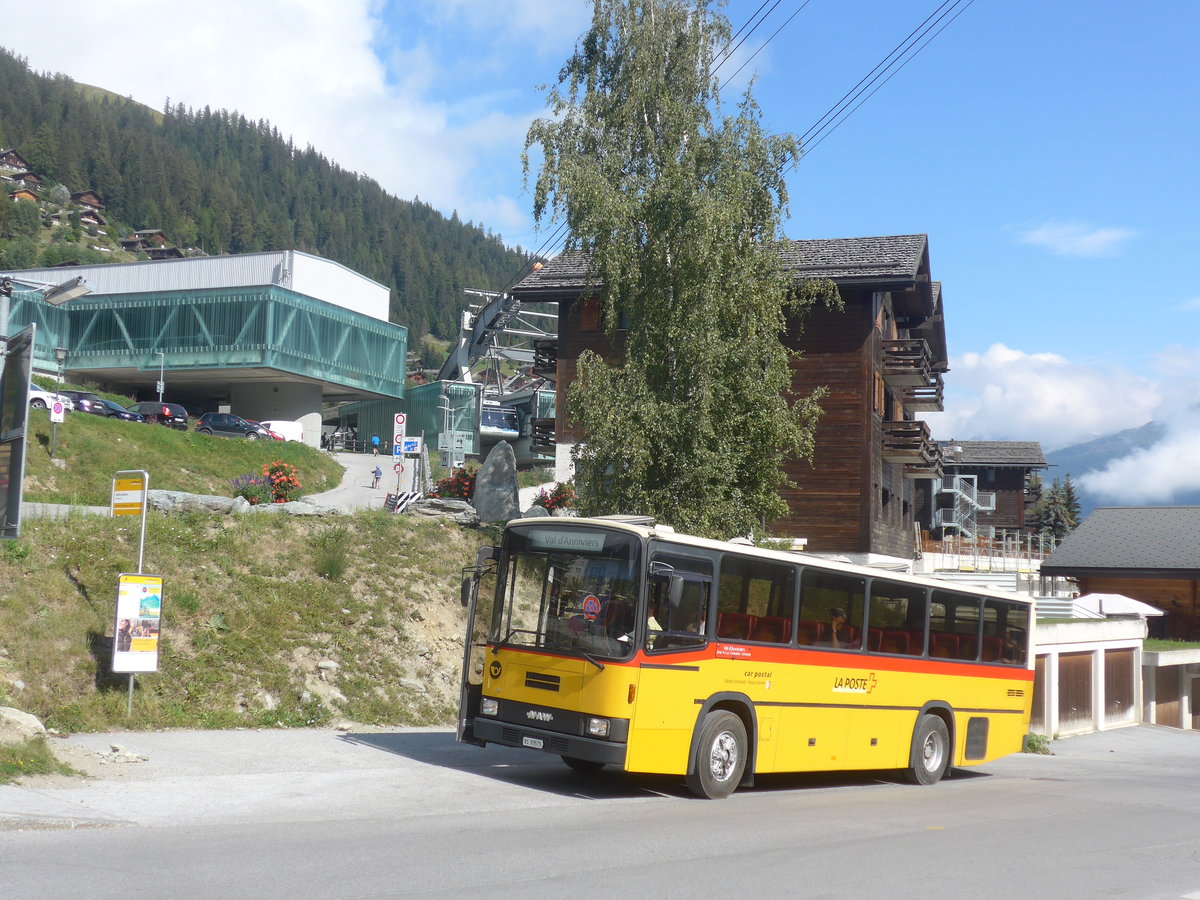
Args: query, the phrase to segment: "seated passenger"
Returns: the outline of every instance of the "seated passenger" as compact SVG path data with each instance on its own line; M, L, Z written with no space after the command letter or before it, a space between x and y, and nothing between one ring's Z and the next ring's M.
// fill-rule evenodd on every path
M843 609L834 607L830 611L831 622L830 627L830 646L837 648L853 648L856 644L853 631L847 624L847 615Z

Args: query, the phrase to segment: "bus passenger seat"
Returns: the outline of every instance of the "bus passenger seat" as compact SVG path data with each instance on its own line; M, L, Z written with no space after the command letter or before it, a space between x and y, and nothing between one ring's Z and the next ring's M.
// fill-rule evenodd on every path
M900 653L905 654L909 652L909 635L907 631L889 629L883 633L880 648L880 652L891 653Z
M983 661L995 661L1000 659L1003 649L1003 639L995 636L985 636L983 640L983 653L982 657Z
M940 658L956 658L958 655L958 639L956 635L944 633L938 633L931 636L930 656Z
M747 639L753 631L757 618L752 615L737 613L720 613L718 619L717 638Z
M766 616L759 619L751 636L752 640L775 643L786 643L790 635L790 619L774 616Z
M867 650L875 652L880 652L883 633L883 629L876 627L868 627Z
M797 639L797 643L803 645L815 645L821 640L822 632L821 623L810 620L800 620L798 624Z
M958 638L958 658L965 660L975 660L977 655L977 640L974 636L966 635L960 635Z

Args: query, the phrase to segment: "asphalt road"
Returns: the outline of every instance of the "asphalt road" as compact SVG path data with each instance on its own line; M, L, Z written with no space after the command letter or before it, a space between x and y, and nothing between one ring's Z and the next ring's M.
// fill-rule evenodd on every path
M100 777L58 785L0 786L0 897L565 897L701 897L728 896L852 898L1067 897L1200 898L1200 733L1142 726L1055 742L1055 756L1018 755L965 771L932 788L911 787L889 773L771 777L725 801L696 801L676 780L610 773L579 777L553 758L532 752L456 745L447 731L414 729L383 732L283 731L181 732L73 736L66 743L73 757L102 773ZM101 763L115 742L144 760Z

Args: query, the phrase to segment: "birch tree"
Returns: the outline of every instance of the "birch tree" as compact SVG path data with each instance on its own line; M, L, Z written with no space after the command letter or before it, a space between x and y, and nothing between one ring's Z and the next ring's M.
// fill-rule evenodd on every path
M527 180L539 156L533 192L536 220L568 225L567 250L581 251L588 261L588 289L599 298L604 329L622 352L617 360L583 353L567 399L567 415L587 436L576 448L576 488L582 513L644 513L691 533L721 537L749 533L788 509L779 494L785 458L811 456L818 397L792 397L788 352L780 340L786 328L796 329L812 302L836 300L836 289L829 282L795 290L781 269L778 248L788 197L782 173L800 153L794 137L767 134L749 88L731 113L721 111L717 54L730 43L729 22L704 0L594 0L593 20L547 93L548 115L530 126L523 155Z

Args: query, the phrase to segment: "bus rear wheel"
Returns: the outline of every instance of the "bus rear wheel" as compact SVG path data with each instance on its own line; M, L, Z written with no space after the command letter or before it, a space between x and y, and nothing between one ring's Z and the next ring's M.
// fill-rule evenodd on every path
M930 785L937 783L948 769L949 757L949 733L946 725L940 716L928 713L921 716L914 731L909 766L905 773L908 780L913 784Z
M569 768L578 773L585 774L594 774L604 768L605 763L591 760L587 760L572 756L562 755L561 759Z
M722 799L729 796L738 785L746 766L747 738L744 724L737 715L725 710L708 713L703 722L700 732L694 769L687 776L688 787L698 796L713 799Z

